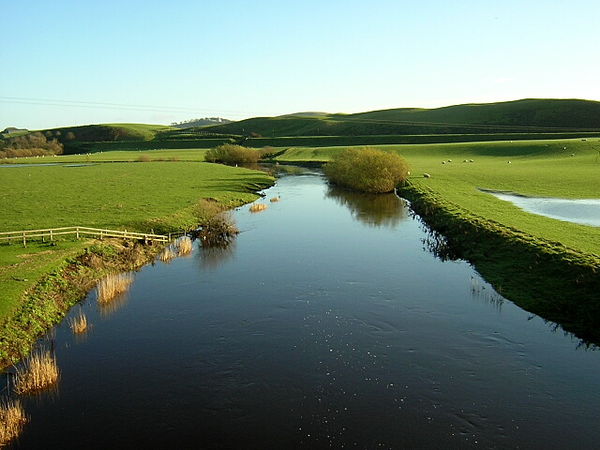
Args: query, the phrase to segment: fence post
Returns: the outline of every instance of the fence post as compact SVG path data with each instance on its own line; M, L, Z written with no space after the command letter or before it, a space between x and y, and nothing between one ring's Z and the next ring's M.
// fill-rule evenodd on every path
M79 228L78 226L76 229L76 237L78 241L80 239Z
M26 242L26 235L24 230L23 232L23 236L22 234L23 240L23 246L26 247L27 247Z
M50 240L52 243L53 239L53 230L50 230Z

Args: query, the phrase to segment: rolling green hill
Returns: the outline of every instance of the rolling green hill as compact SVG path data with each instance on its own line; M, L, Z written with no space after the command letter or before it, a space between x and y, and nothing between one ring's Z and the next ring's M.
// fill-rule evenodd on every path
M592 131L600 131L600 102L574 99L525 99L515 101L483 104L465 104L433 109L403 108L351 114L295 115L253 118L229 124L204 128L213 132L248 135L255 134L269 137L292 136L354 136L399 134L492 133Z
M99 124L97 125L90 125L40 130L48 139L56 139L64 145L64 153L69 154L128 149L129 150L142 150L164 148L209 148L225 142L230 136L207 131L202 127L191 127L183 129L170 126L143 124Z
M64 146L64 153L69 154L116 150L146 150L172 148L211 148L226 142L234 142L253 147L272 146L277 147L351 145L377 145L384 144L543 139L555 139L581 137L595 137L600 135L600 102L587 100L551 99L526 99L514 101L484 104L465 104L432 109L404 108L349 114L333 114L317 112L302 112L274 117L260 117L214 126L178 128L170 126L139 124L102 124L39 130L49 139L58 139Z

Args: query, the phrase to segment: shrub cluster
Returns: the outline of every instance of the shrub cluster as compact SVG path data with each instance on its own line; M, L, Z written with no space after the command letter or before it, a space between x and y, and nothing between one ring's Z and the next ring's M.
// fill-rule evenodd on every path
M405 160L396 154L370 148L362 149L347 149L333 156L330 162L325 165L324 170L331 183L347 188L364 192L379 193L391 192L401 183L406 180L408 173L408 166Z
M255 163L259 160L261 155L258 150L253 149L233 144L224 144L208 150L205 156L205 160L209 162L218 162L226 164L244 164Z
M63 145L55 139L48 140L42 133L36 132L25 135L0 140L0 158L7 158L33 156L51 155L63 153Z

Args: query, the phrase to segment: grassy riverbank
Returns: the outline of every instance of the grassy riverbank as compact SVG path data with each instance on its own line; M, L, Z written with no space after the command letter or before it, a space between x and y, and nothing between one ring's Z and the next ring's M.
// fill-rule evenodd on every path
M411 167L410 183L415 189L444 200L447 208L458 208L467 213L482 217L548 242L557 242L577 252L600 258L600 235L597 228L560 221L525 212L511 204L479 190L481 188L504 191L509 191L531 196L550 196L566 198L598 198L600 190L600 139L577 140L566 140L460 143L452 144L404 145L376 146L398 153L406 159ZM337 152L341 151L346 147L331 147L311 148L305 147L288 150L276 158L282 162L327 161ZM428 173L431 178L424 178L422 173Z
M6 231L79 225L103 228L163 232L187 230L196 226L202 213L197 201L204 198L214 199L222 206L231 208L256 199L256 191L271 184L274 180L265 173L245 169L205 163L163 162L129 164L120 163L80 167L41 167L3 168L0 180L0 230ZM64 240L53 243L32 243L26 248L19 244L0 244L0 323L4 323L21 312L28 293L49 273L65 270L65 260L73 260L93 242ZM6 329L0 339L7 340Z

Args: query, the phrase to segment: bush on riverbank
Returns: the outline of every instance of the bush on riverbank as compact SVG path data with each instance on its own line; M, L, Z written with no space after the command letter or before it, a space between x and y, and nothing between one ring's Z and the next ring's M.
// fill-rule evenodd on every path
M408 165L404 159L398 155L371 148L362 149L348 149L334 155L331 160L324 168L325 172L331 183L355 190L372 193L383 193L392 191L407 178L408 170Z
M209 162L215 162L227 164L244 164L257 163L261 156L259 151L254 149L232 144L224 144L207 151L204 159Z

